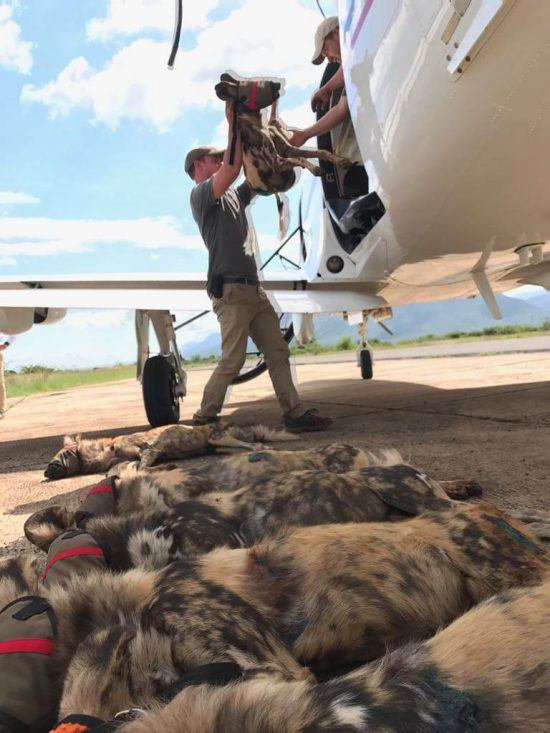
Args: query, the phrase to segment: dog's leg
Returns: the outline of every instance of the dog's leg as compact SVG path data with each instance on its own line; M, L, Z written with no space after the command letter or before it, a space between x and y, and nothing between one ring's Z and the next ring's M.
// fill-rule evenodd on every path
M211 438L209 442L213 447L232 448L237 448L247 450L256 450L256 445L251 443L240 440L229 435L223 435L218 438Z
M456 500L465 500L470 497L482 495L482 488L475 480L451 480L445 481L439 480L438 482L450 498Z
M313 164L306 160L302 158L296 158L292 157L286 158L282 158L279 156L280 160L284 162L293 166L300 167L310 171L313 175L318 176L322 176L322 171L320 167Z
M156 463L158 459L161 455L161 452L152 447L149 447L142 451L141 455L141 459L139 465L139 470L141 470L152 467Z
M534 533L536 537L542 540L550 540L550 513L544 510L524 509L509 512L510 515L528 525L530 530Z
M325 150L302 148L298 148L290 144L284 134L275 126L272 131L276 141L276 147L278 152L281 157L287 158L287 156L292 156L302 158L315 158L319 160L324 160L332 163L341 168L349 168L354 164L348 159Z

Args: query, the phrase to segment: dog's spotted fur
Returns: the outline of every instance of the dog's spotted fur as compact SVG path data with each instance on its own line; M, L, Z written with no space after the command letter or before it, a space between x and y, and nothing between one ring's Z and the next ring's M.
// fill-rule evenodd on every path
M227 545L236 546L232 534L239 529L250 542L289 525L320 524L328 522L383 520L395 514L415 515L427 509L441 507L456 482L444 482L445 492L440 483L409 467L399 464L403 462L397 451L387 450L376 456L345 444L333 444L313 451L260 451L223 460L187 472L180 468L141 472L125 469L116 481L115 505L110 492L95 495L74 512L55 506L37 512L25 522L25 534L30 541L43 549L62 531L75 526L87 526L87 508L91 499L94 503L91 514L98 516L114 512L125 517L141 512L152 516L147 518L148 531L157 530L165 536L171 534L174 523L178 523L174 548L177 553L200 551L215 546L205 530L203 547L184 542L187 519L196 515L198 502L218 513L218 524L225 524L228 531ZM103 511L97 507L98 496L104 497ZM191 498L196 504L180 505ZM220 544L221 535L216 531L216 543ZM285 472L285 468L309 470ZM239 485L244 487L231 493L230 489ZM155 568L162 561L160 554ZM115 521L107 526L116 527ZM230 530L227 519L233 524Z
M173 665L178 674L211 662L235 662L247 671L264 670L287 680L309 678L309 673L295 661L320 668L348 661L366 661L383 655L387 645L425 639L486 597L510 587L540 583L550 566L545 551L519 522L489 506L478 505L431 513L396 524L350 524L296 529L281 539L260 544L250 549L219 549L199 558L176 562L162 570L150 572L135 570L121 575L95 574L75 581L66 588L53 588L47 595L60 620L59 658L66 668L81 642L91 633L120 623L137 626L142 632L170 637ZM102 716L113 712L107 699L101 703ZM77 706L79 690L72 690L72 703ZM147 659L147 669L156 669L155 659ZM81 691L88 701L94 690ZM152 689L153 682L143 682L143 689ZM134 703L147 704L150 700L134 699Z
M89 439L65 437L63 447L50 462L45 472L47 478L62 478L68 475L63 459L64 452L69 448L74 452L75 448L79 468L74 468L73 473L88 474L106 472L118 463L129 460L139 460L141 468L149 467L159 462L204 455L219 450L253 450L259 441L273 442L298 440L297 436L281 431L275 431L262 426L240 427L219 423L211 425L189 428L183 425L172 425L155 428L150 430L112 438Z
M336 475L328 471L300 471L278 475L266 480L257 480L250 485L232 492L205 493L163 511L146 512L141 516L137 511L140 501L129 501L128 484L121 480L117 493L122 504L117 507L118 516L90 517L82 510L73 516L80 527L85 527L104 547L109 547L111 556L120 561L113 566L120 570L133 565L151 568L162 567L177 558L207 552L219 546L239 547L276 534L290 526L308 526L332 523L393 520L416 515L431 509L446 509L452 505L439 483L406 464L388 467L368 467ZM28 520L24 528L28 538L44 547L47 543L43 530L45 523L39 512ZM59 532L57 523L52 525L51 540ZM138 480L137 474L130 474L129 486ZM35 539L34 527L39 527L41 534ZM108 499L107 511L112 511L112 505Z
M317 685L262 677L220 688L204 685L185 689L166 707L123 726L121 733L144 733L155 730L171 733L285 733L330 731L334 733L407 733L414 731L425 733L541 733L549 728L550 711L550 579L543 584L532 588L511 591L488 599L423 644L410 644L390 653L380 661L366 665L345 676Z

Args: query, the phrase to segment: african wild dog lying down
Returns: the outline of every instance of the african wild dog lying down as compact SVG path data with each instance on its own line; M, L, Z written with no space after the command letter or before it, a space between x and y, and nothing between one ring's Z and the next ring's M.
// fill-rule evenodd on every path
M262 676L228 686L215 687L203 685L187 687L166 707L124 725L119 733L148 733L153 730L168 733L293 733L300 731L311 733L413 733L542 733L550 728L550 584L549 580L532 588L511 590L486 600L425 643L411 643L389 653L382 659L359 668L344 676L315 686L302 682L287 682Z
M120 557L129 566L159 567L178 557L209 551L221 545L236 547L247 545L288 527L330 523L389 520L413 516L430 509L443 509L452 505L440 483L411 467L399 463L401 457L394 451L385 453L378 459L373 455L367 456L370 462L390 465L368 467L339 474L321 470L297 471L261 479L234 491L204 493L204 479L176 471L143 474L132 472L122 474L118 480L111 478L88 489L88 496L76 512L60 506L50 506L35 513L25 522L25 534L32 543L45 550L56 536L71 527L84 527L110 546L114 557Z
M370 467L337 475L320 471L304 471L285 474L230 492L204 494L163 511L93 517L82 511L75 514L75 522L90 533L108 552L113 570L123 570L131 567L160 568L177 559L208 552L218 547L242 547L277 534L292 526L308 526L348 522L388 521L410 517L431 509L446 510L453 504L437 483L406 464L390 467ZM27 537L45 550L50 540L62 533L57 524L47 521L43 512L40 520L24 527Z
M212 425L189 428L183 425L168 425L141 432L110 438L84 439L65 436L62 448L49 463L45 471L46 478L57 480L80 474L102 473L107 471L117 464L129 460L138 460L142 469L163 461L199 456L214 452L219 449L229 450L233 449L252 450L256 448L259 441L276 442L300 439L296 435L280 431L276 431L260 425L245 427L217 423Z
M281 539L261 543L250 549L218 549L206 555L177 562L157 571L132 570L121 574L102 572L69 580L65 587L55 586L45 594L58 617L58 654L60 667L66 670L82 641L87 639L66 675L62 713L81 711L107 718L122 707L149 705L163 684L192 669L213 662L234 662L246 671L272 672L287 680L310 679L310 673L300 664L315 665L319 670L353 661L368 661L382 655L388 645L425 639L486 597L510 587L540 583L550 568L547 554L524 525L490 506L475 505L428 513L399 523L348 524L294 529ZM117 646L106 629L120 624L126 653L112 660L104 648ZM111 686L106 679L107 663L117 682Z
M278 450L263 450L230 456L216 461L209 461L197 466L187 467L176 464L164 464L144 470L150 474L148 479L143 472L138 480L161 486L163 490L174 490L177 494L179 484L197 479L197 487L192 494L187 494L178 498L191 498L207 491L229 491L275 475L294 471L313 470L329 471L333 473L343 473L370 466L387 466L405 462L396 449L383 449L374 453L346 443L333 443L318 448L288 451ZM449 497L458 500L481 495L481 487L474 480L463 480L439 481ZM137 463L126 463L120 471L113 469L111 475L122 476L121 471L127 476L126 470L137 470Z

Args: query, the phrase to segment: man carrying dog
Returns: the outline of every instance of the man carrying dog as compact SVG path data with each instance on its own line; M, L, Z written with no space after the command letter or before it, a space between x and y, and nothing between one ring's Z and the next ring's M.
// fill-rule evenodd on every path
M319 65L326 59L331 63L341 64L334 75L312 95L311 104L313 112L327 111L317 122L305 129L295 131L290 140L291 145L302 147L309 139L331 132L333 152L352 161L355 165L346 173L342 185L343 189L348 188L348 195L343 194L347 199L368 192L368 179L363 166L363 161L351 119L346 91L342 64L338 17L334 16L324 19L316 29L312 64Z
M260 285L254 254L256 247L255 232L247 217L246 210L254 195L248 183L232 188L240 174L242 165L242 149L240 137L237 132L232 161L230 151L233 134L233 112L229 102L226 106L226 115L229 126L228 145L225 151L208 146L193 149L186 155L185 170L195 183L190 199L192 213L209 253L207 289L221 328L222 352L220 360L205 388L200 409L194 417L194 424L201 425L217 421L229 386L240 371L246 359L247 341L250 336L264 355L272 383L283 412L285 429L295 432L314 431L326 429L333 422L328 418L319 416L316 410L307 409L300 403L291 375L288 346L281 334L277 314Z

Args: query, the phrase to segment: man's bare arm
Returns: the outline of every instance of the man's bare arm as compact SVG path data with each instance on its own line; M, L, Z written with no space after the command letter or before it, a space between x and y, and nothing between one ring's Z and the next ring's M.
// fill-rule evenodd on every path
M212 191L215 198L219 199L238 178L242 167L242 147L240 133L237 132L233 164L230 163L231 149L233 138L233 111L229 102L226 105L226 118L228 122L228 143L225 152L221 168L212 176Z
M289 141L292 146L301 147L309 139L323 134L331 130L346 119L349 114L349 107L347 97L343 96L335 106L317 122L311 126L303 130L296 130L293 134Z

